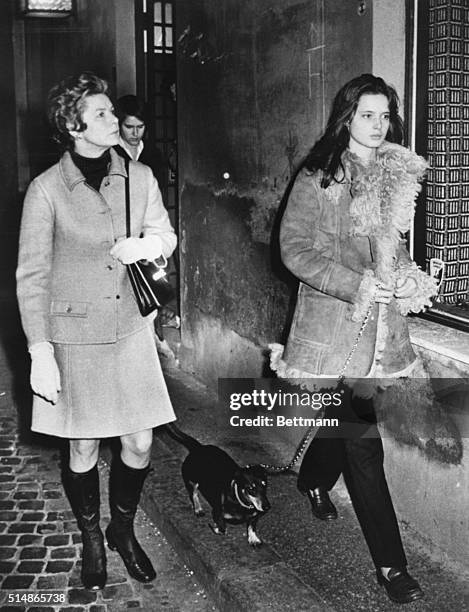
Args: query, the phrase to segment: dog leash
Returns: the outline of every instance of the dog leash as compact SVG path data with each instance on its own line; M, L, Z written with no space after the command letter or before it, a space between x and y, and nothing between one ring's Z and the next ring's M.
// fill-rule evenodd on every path
M311 425L301 440L293 457L289 463L281 466L277 465L260 463L260 466L269 472L276 474L287 472L295 466L306 449L316 429L316 425ZM375 301L373 296L354 343L346 359L338 377L338 384L342 383L345 378L345 372L359 344L361 338L370 319ZM252 467L253 463L245 467Z

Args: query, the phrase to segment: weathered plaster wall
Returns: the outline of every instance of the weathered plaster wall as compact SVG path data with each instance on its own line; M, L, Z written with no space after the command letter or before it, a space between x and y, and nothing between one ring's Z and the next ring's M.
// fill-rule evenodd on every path
M398 516L423 537L425 546L432 552L434 557L442 561L450 561L466 569L469 562L469 515L467 511L469 500L469 471L466 457L469 451L467 434L462 440L464 461L457 465L446 464L429 459L417 448L400 444L390 437L384 439L386 472Z
M294 283L279 263L272 235L282 198L294 168L322 130L331 98L345 81L358 73L371 70L371 10L359 17L356 3L286 0L246 2L225 0L215 3L205 0L180 0L177 5L178 45L178 82L180 161L182 264L182 359L185 366L213 382L217 377L231 374L226 365L237 361L220 358L225 351L246 363L246 340L250 345L250 369L261 373L265 360L262 349L267 342L282 339ZM212 332L210 346L200 340L202 330ZM239 336L239 343L232 342L233 331Z

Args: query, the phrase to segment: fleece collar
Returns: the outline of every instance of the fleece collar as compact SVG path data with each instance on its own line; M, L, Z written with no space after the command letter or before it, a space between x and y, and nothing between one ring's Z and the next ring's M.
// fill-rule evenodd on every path
M366 235L391 230L401 233L405 233L409 230L414 213L415 199L420 190L419 182L423 177L428 165L424 159L406 148L397 144L385 142L379 147L375 160L370 164L364 165L360 158L348 150L344 153L343 160L347 175L351 177L351 191L353 198L350 210L352 222L351 234Z

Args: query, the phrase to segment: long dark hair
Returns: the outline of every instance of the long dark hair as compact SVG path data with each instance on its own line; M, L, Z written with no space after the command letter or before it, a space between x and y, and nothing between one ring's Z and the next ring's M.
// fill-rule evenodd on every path
M355 113L361 96L365 94L383 94L387 99L389 104L390 122L386 140L401 144L403 137L403 122L398 113L399 105L399 99L394 88L386 83L382 78L376 77L371 74L363 74L346 83L336 95L324 134L315 144L301 166L311 171L321 170L323 174L321 186L326 189L333 180L337 180L339 167L343 170L341 159L344 151L348 146L350 138L348 126Z

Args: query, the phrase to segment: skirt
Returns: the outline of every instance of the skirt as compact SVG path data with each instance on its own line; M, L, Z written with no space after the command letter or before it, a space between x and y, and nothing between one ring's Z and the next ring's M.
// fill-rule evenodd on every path
M163 376L151 327L146 328L110 344L81 345L75 344L54 344L55 357L60 371L62 388L57 404L53 405L40 397L34 396L31 429L37 432L70 439L75 438L82 439L89 438L98 439L125 435L152 428L176 420Z

